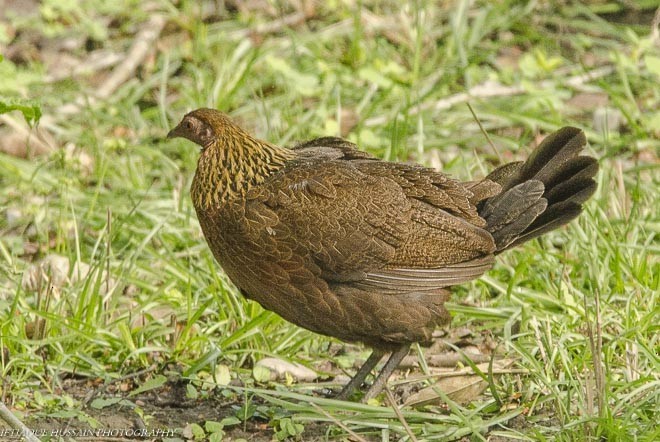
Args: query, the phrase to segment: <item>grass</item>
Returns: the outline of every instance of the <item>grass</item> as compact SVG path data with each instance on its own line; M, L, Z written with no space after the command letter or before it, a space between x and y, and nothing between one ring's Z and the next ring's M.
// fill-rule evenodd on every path
M495 269L474 283L457 288L452 301L453 327L468 327L477 333L492 334L501 352L515 359L522 372L496 377L483 373L490 389L466 405L453 402L400 410L417 440L656 440L660 389L659 335L658 150L660 143L660 52L650 33L653 2L638 1L638 11L623 10L620 2L408 2L351 1L317 4L309 21L260 32L279 18L295 13L293 2L268 2L242 11L218 9L212 2L155 2L150 13L139 2L127 1L106 6L92 0L64 3L46 1L32 14L10 16L0 30L0 42L14 45L30 33L55 46L0 61L2 103L17 103L44 112L39 127L52 134L58 148L41 155L0 154L0 363L2 401L34 425L68 411L80 420L94 422L83 398L68 391L69 379L99 379L102 384L157 388L166 376L191 380L186 395L211 401L220 396L233 405L215 437L255 421L269 423L260 430L264 438L348 439L350 431L367 440L411 440L401 420L385 400L367 405L312 396L310 385L259 382L251 369L255 361L272 354L314 367L318 361L342 362L331 340L295 327L241 297L218 268L202 238L188 194L198 152L187 143L164 141L164 134L189 109L206 105L224 109L259 137L285 144L316 136L341 134L384 159L422 162L466 180L480 177L499 163L463 100L448 103L448 98L490 82L500 88L523 87L521 92L468 100L506 162L526 155L540 135L568 124L585 128L592 153L601 159L600 186L581 217L569 226L502 256ZM124 55L152 12L165 15L168 23L154 45L155 49L107 100L87 102L71 116L60 113L62 106L91 95L104 77L93 74L47 82L62 52L83 59L101 49ZM26 283L32 264L49 255L64 256L66 280L58 285ZM566 80L605 65L609 74L574 85ZM149 423L149 416L133 401L136 413ZM242 387L226 386L228 379L240 379ZM62 45L65 36L73 40L73 50ZM5 115L21 124L20 114ZM45 272L55 278L56 266Z

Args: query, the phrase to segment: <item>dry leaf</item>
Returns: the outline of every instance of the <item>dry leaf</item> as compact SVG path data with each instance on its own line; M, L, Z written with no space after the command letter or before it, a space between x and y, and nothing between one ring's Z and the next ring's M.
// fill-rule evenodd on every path
M434 369L433 373L437 378L436 383L429 387L423 389L409 397L404 404L406 406L415 406L444 403L439 393L438 395L438 390L445 394L452 400L460 404L465 404L474 400L483 393L488 386L487 382L483 380L481 376L475 374L469 366L461 370L441 369ZM498 372L507 368L513 363L513 359L502 359L493 363L493 370ZM478 369L485 373L489 371L489 363L482 363L477 365Z
M318 376L314 371L300 364L290 362L275 358L264 358L256 363L256 367L263 367L268 369L271 374L271 380L280 379L285 379L287 373L296 380L302 382L310 382L315 380Z
M34 264L27 268L23 275L21 284L23 289L27 291L37 291L42 290L49 286L58 289L86 278L97 278L100 270L97 266L93 268L88 264L81 262L76 262L71 270L69 258L55 254L50 254L38 263ZM116 283L113 278L107 279L107 272L103 270L101 277L103 282L99 288L101 294L105 294L108 287L113 288Z

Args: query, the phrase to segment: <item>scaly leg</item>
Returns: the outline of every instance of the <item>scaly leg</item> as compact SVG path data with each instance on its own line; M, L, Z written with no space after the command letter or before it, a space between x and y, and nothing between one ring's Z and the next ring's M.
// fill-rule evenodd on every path
M365 379L382 358L384 354L382 351L374 349L371 354L358 371L336 397L336 399L345 400L357 389L361 386Z
M362 399L363 402L367 402L368 400L373 398L381 392L390 376L404 358L409 353L410 344L404 344L394 351L376 378L371 386Z

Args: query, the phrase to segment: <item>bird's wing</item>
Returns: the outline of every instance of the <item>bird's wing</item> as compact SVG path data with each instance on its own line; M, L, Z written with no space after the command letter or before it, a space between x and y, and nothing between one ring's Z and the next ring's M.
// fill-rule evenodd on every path
M434 207L440 208L477 226L483 227L487 224L478 214L475 202L499 193L500 186L490 181L483 181L467 185L435 170L414 164L395 163L380 161L353 161L359 170L369 175L387 177L395 181L401 188L407 197L424 202Z
M245 214L246 222L260 227L265 219L269 219L269 233L262 236L262 240L278 242L281 248L295 249L297 254L303 249L313 264L320 269L322 277L330 283L351 284L388 293L434 290L474 279L491 267L493 244L489 233L457 214L442 209L439 195L433 194L438 200L436 205L408 195L410 190L402 187L401 181L389 177L381 170L380 174L366 174L359 157L354 161L326 159L315 161L307 157L277 173L264 183L250 190ZM469 200L459 204L450 203L451 207L464 207L469 210ZM450 191L447 198L452 199Z
M346 160L357 160L355 159L380 161L368 153L360 150L357 145L345 139L337 137L323 137L310 140L292 147L301 157L317 158L322 157L340 158Z
M487 224L484 219L480 217L477 211L477 203L501 192L501 186L492 180L484 180L468 183L462 183L446 175L429 168L414 164L387 162L378 159L365 152L359 150L358 146L344 139L336 137L325 137L312 140L294 147L300 155L304 157L347 160L359 170L369 176L390 178L395 181L408 198L416 199L437 207L462 218L478 226L483 227Z

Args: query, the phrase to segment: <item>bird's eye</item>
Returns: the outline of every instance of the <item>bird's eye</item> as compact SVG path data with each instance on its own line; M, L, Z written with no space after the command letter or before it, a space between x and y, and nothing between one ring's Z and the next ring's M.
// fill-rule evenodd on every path
M193 123L192 122L188 120L185 124L186 129L192 130L193 126Z

